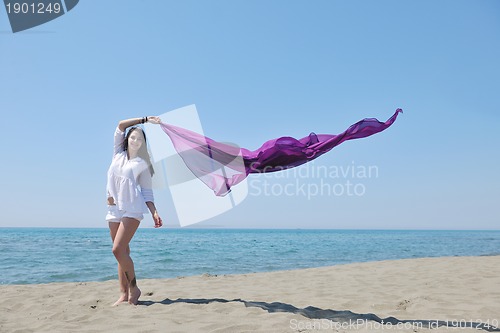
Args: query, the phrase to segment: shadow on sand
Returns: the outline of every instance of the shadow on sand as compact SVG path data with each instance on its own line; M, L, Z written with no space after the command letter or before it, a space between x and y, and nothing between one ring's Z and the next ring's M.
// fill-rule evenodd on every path
M386 325L402 325L406 324L414 327L435 329L439 327L458 328L470 328L479 329L491 332L500 332L500 328L495 327L481 322L464 322L433 320L403 320L393 317L381 318L374 314L370 313L365 314L357 313L348 310L340 311L328 309L322 309L311 306L304 308L298 308L290 304L275 302L270 303L266 302L248 301L240 299L227 300L219 298L205 299L181 299L171 300L167 298L162 301L139 301L138 305L143 305L148 306L156 304L170 305L178 303L201 304L239 302L243 303L247 307L257 307L270 313L279 312L286 312L295 314L299 314L310 319L325 319L340 323L360 323L362 324L371 321Z

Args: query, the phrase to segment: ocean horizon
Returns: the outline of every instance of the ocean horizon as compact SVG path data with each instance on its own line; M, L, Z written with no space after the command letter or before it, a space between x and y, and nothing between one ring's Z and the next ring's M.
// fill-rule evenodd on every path
M500 255L500 230L418 230L374 229L243 229L221 228L139 228L130 245L138 279L169 278L206 274L217 275L236 274L310 268L360 262L430 257L463 256L483 256ZM0 284L35 284L57 282L81 282L117 279L116 262L111 251L112 245L108 228L10 228L0 228L0 267L2 271Z

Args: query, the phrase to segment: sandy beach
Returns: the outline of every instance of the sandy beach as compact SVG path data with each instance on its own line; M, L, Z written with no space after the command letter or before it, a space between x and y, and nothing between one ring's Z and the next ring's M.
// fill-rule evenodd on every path
M361 331L424 332L428 331L483 332L497 330L487 324L498 326L500 319L500 256L454 257L414 259L351 264L300 270L217 276L207 275L156 280L139 280L142 296L138 306L125 304L115 307L110 306L118 297L118 281L70 283L57 283L37 285L0 285L2 297L0 304L0 332L259 332L332 332ZM470 328L453 328L457 323Z

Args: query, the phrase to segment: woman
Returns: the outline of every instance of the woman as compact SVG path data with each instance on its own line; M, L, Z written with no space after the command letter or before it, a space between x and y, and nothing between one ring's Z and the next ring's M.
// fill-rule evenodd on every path
M125 130L132 126L147 122L155 124L160 124L160 117L145 117L120 121L114 135L114 153L111 165L108 171L107 182L108 206L108 213L106 219L109 225L111 237L113 241L113 253L118 263L118 272L121 296L113 305L117 305L126 301L131 304L136 305L141 294L140 290L137 285L133 262L130 256L129 244L143 218L143 213L151 212L156 228L162 227L162 221L155 207L152 189L152 176L154 172L147 149L145 134L140 127L132 127L125 136Z

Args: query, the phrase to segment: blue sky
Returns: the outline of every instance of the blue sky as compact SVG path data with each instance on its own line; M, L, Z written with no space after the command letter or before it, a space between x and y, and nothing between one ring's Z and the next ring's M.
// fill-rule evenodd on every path
M317 195L309 199L303 195L259 195L251 192L241 205L198 226L294 228L499 229L500 182L498 146L500 142L500 2L493 1L108 1L81 1L71 12L53 21L24 32L12 34L4 7L0 11L0 104L3 144L0 226L27 226L104 227L106 171L109 165L114 127L120 119L159 114L195 103L206 135L216 140L233 142L253 150L269 139L285 135L301 137L311 133L339 133L358 120L371 116L386 121L399 106L404 112L390 129L370 138L346 142L315 161L312 167L377 166L377 177L348 179L322 179L330 184L349 180L365 189L363 195ZM285 176L249 176L255 189L265 181L283 186L296 182L320 184L321 178ZM168 226L178 222L169 192L156 193L157 206ZM153 225L149 215L142 226Z

